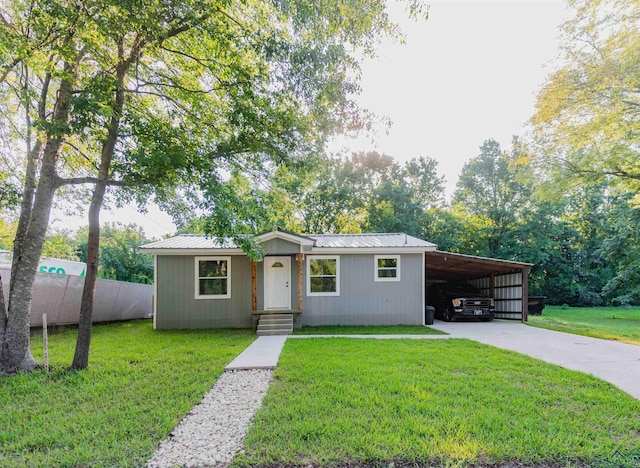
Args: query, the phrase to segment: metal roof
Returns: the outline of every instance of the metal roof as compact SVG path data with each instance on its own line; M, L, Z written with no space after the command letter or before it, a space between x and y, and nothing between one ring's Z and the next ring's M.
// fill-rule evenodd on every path
M528 263L437 251L435 244L401 233L355 234L307 234L303 235L284 233L288 236L293 235L315 242L311 252L337 253L342 249L360 249L364 252L377 252L377 249L411 249L415 252L424 251L427 280L468 280L474 278L525 271L533 265ZM222 242L217 239L200 235L183 234L167 239L150 243L139 248L151 251L166 250L168 254L174 253L179 254L188 251L199 251L213 249L226 249L242 253L241 249L229 237ZM264 233L257 237L272 235L272 233ZM277 234L281 231L273 231Z
M474 278L491 276L493 274L498 275L524 271L534 264L521 262L482 257L439 251L433 252L426 252L425 257L427 280L466 280Z
M190 234L181 234L170 238L142 245L140 249L233 249L238 247L233 241L232 239L226 239L221 243L217 238L208 238L205 236Z
M436 248L435 244L417 238L403 233L382 233L378 234L307 234L298 236L314 241L314 249L333 248L425 248L431 250ZM140 249L235 249L239 248L230 237L221 242L217 239L199 235L187 234L182 234L170 238L143 245Z
M412 236L402 233L378 233L376 234L310 234L306 236L316 240L315 248L382 248L421 247L435 249L436 245Z

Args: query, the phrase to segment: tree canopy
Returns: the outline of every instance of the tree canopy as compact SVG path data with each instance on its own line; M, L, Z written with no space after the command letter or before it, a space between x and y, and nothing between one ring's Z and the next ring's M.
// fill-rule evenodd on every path
M296 0L289 2L233 2L226 0L185 0L142 4L129 0L99 0L79 3L62 0L13 0L2 3L0 39L0 110L4 116L0 129L9 153L3 155L23 185L7 311L0 318L0 373L36 367L28 349L28 318L36 264L41 253L54 197L64 194L83 205L87 196L72 187L93 184L90 218L90 236L86 284L90 285L97 266L98 215L108 186L117 186L120 201L135 199L142 204L152 198L179 219L196 208L208 210L211 220L206 226L213 234L236 233L237 214L250 212L229 210L243 202L227 175L235 173L258 176L271 166L303 160L312 151L320 151L329 134L360 126L366 115L351 100L356 91L361 54L372 53L380 36L399 33L387 15L385 2L359 0L338 5L327 1ZM417 1L408 2L410 14L419 15L423 7ZM91 308L91 287L83 295L83 310Z
M536 112L532 119L540 146L539 155L542 163L556 179L564 179L564 185L572 187L584 182L589 183L610 179L618 186L634 193L634 202L640 202L640 154L638 149L640 141L640 4L635 0L570 0L570 4L576 12L562 27L563 48L561 54L562 66L550 76L537 98Z

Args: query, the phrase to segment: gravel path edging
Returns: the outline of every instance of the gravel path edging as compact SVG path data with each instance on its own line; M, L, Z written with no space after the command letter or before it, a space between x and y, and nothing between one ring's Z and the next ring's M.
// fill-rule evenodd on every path
M186 417L172 430L167 439L160 443L152 458L147 462L147 468L163 468L182 467L186 468L207 467L226 467L241 448L249 425L267 391L273 372L268 369L228 371L224 372L205 396L200 404L196 405Z

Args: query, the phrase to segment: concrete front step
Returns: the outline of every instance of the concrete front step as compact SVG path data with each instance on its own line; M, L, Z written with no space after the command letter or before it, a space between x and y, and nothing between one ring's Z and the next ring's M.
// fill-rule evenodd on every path
M291 323L259 323L258 327L257 328L258 330L267 329L293 329L293 324Z
M257 333L258 336L281 336L290 335L292 334L292 330L285 329L283 330L258 330Z
M294 317L291 316L287 317L277 317L273 318L267 317L262 318L258 321L263 322L270 322L287 323L291 323L293 322L293 318Z
M264 314L260 316L257 328L257 334L261 336L276 335L291 335L293 330L293 314Z
M277 329L290 330L294 329L292 324L262 324L261 322L258 326L257 330L273 330Z
M261 319L258 324L268 324L287 325L292 325L293 323L293 319L292 318L288 319Z
M285 321L292 322L293 320L293 314L262 314L264 315L260 315L259 322L268 321Z

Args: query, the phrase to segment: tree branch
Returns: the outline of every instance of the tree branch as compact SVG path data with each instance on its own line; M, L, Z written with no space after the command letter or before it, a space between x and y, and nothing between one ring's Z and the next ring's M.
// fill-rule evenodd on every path
M597 177L610 176L617 177L625 179L640 180L640 173L635 173L627 171L621 169L613 170L603 170L587 169L581 168L576 165L565 159L564 158L564 162L570 172L580 175L588 175Z
M148 183L150 181L142 181L133 183L121 180L103 180L97 177L84 177L66 178L62 178L58 177L56 183L58 187L66 185L76 185L91 184L104 183L109 186L128 187L134 186L141 185Z
M211 13L205 13L198 18L192 22L187 22L181 25L168 30L166 36L159 41L159 45L162 46L163 42L167 39L171 38L189 30L196 26L201 24L208 19L211 15ZM219 8L216 9L220 12Z
M196 57L183 51L172 49L162 44L159 48L167 52L182 56L191 60L206 67L206 62L220 64L220 61L210 58L202 58Z

